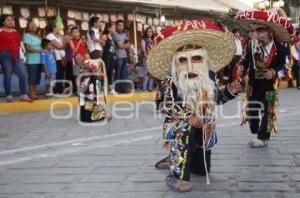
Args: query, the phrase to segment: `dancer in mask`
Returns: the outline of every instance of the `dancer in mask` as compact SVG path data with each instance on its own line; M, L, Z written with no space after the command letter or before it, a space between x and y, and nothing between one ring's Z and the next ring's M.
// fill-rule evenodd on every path
M167 185L173 190L181 192L191 191L192 187L190 180L190 172L202 175L207 175L207 182L209 183L208 173L210 169L211 149L217 144L215 127L216 117L214 108L216 104L224 103L234 98L239 91L240 87L240 83L236 81L226 86L224 90L219 90L209 75L210 71L216 72L221 69L230 62L235 52L235 46L233 40L226 34L222 28L208 21L185 21L180 26L168 28L162 32L163 39L156 39L156 44L150 52L147 61L149 74L161 80L168 74L171 76L163 82L162 109L167 115L163 128L164 147L169 154L165 164L169 171L166 181ZM161 167L158 162L157 167ZM164 160L159 162L164 163Z
M100 59L96 59L90 60L85 59L81 56L76 56L76 62L80 67L80 74L78 78L79 84L79 89L80 117L80 121L85 122L95 122L104 120L105 118L109 120L111 117L108 99L107 97L108 93L108 86L107 79L104 62Z
M292 25L288 19L280 16L274 11L242 11L238 12L235 18L236 22L243 28L248 31L251 38L248 44L247 51L243 60L244 70L248 72L247 98L247 102L245 111L245 115L241 124L243 124L249 121L250 131L258 137L249 142L250 147L257 148L267 146L271 134L277 133L277 128L275 122L277 117L276 112L276 108L278 104L278 95L277 91L278 81L278 72L284 68L286 58L288 55L288 49L281 43L286 43L291 41L291 38L295 31Z

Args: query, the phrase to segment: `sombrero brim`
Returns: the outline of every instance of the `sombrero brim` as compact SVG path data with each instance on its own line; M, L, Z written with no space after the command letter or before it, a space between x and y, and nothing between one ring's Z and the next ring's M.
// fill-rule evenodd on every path
M249 19L240 19L236 21L242 28L248 31L250 31L250 24L255 23L261 24L269 27L273 30L276 37L276 38L282 42L290 42L291 40L291 36L288 32L287 29L280 24L279 24L258 19L253 20Z
M183 46L188 45L196 45L201 47L207 50L209 61L210 70L214 71L214 72L218 71L227 65L231 61L236 49L233 39L229 37L226 33L220 31L205 29L197 29L183 32L179 32L167 38L162 40L159 44L152 48L147 59L147 69L150 74L158 79L163 80L167 74L171 72L172 59L177 49Z

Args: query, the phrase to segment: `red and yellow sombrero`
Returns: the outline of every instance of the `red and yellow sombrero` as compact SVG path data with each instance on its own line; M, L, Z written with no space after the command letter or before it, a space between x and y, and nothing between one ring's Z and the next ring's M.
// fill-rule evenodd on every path
M207 50L209 59L209 66L211 71L217 71L221 69L229 63L234 55L235 51L235 45L231 37L219 26L209 21L194 20L192 21L186 21L182 23L176 27L171 27L166 29L162 31L160 36L155 39L154 46L151 50L147 58L147 68L149 73L153 76L159 79L164 79L167 74L171 72L172 59L177 49L186 45L194 45L199 46Z
M238 11L235 17L235 20L240 26L246 30L250 31L250 24L255 23L265 25L269 27L274 31L274 35L279 41L284 42L290 42L292 37L295 33L295 29L291 23L287 18L281 16L276 13L269 11Z

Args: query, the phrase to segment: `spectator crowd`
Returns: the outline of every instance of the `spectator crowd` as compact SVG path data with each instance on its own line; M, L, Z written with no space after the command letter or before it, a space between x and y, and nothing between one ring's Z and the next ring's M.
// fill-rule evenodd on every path
M78 80L80 73L80 67L77 62L75 57L94 59L102 59L106 67L106 72L110 93L128 93L132 88L130 79L134 81L133 86L145 91L153 91L153 79L148 75L146 67L146 58L152 46L154 35L153 28L147 28L141 42L140 59L137 64L134 64L134 47L129 41L129 30L123 20L119 20L115 23L107 23L102 27L104 23L96 16L91 17L89 21L89 28L86 35L82 35L80 29L73 25L68 26L64 34L61 33L54 23L49 23L45 29L47 33L42 37L38 32L38 27L33 21L29 21L27 25L26 32L22 37L15 27L15 20L13 15L2 15L0 23L0 65L3 76L3 85L7 102L14 102L12 90L12 76L14 72L18 78L21 96L20 101L31 102L40 98L37 87L41 82L43 76L45 79L45 98L58 97L64 97L70 93L77 94Z

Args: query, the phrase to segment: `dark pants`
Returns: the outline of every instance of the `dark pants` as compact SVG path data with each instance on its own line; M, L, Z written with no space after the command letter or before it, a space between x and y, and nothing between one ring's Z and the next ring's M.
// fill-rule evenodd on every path
M60 60L56 61L57 72L56 75L56 80L60 81L55 83L54 92L56 94L62 94L63 92L64 86L69 87L72 82L72 64L71 62L67 62L67 66L66 67L62 67L61 65L61 61ZM68 83L61 82L64 81Z
M66 83L65 86L65 87L69 87L71 84L73 88L73 91L72 89L73 93L76 92L76 88L75 77L73 75L73 65L72 61L68 61L67 63L67 67L65 69L65 80L66 80L70 83Z
M113 71L116 65L116 58L114 54L112 53L104 53L103 56L103 60L105 64L107 77L108 81L108 85L112 85L113 79Z
M248 111L249 119L249 123L250 129L252 134L257 134L257 138L261 140L269 140L270 138L270 132L267 131L268 117L268 104L266 100L266 95L265 97L266 92L262 92L258 93L253 93L253 95L249 97ZM259 115L261 112L262 116L260 117Z
M296 85L298 88L300 85L300 63L295 63L292 69L293 70L293 74L294 78L296 81L297 82Z
M202 131L202 129L199 129L191 128L189 132L189 138L188 151L186 165L185 164L184 174L182 179L186 181L190 181L190 174L192 173L203 176L206 175L204 160L203 149L201 148L203 144ZM206 158L207 168L208 172L210 172L211 160L211 152L210 150L205 152Z
M28 81L29 85L36 85L40 84L41 76L41 64L27 64L28 72Z
M126 93L127 91L127 82L122 82L122 80L128 80L128 68L127 64L128 60L127 58L117 58L117 61L115 73L115 82L115 88L116 92L122 93ZM118 80L119 80L121 81L118 82Z

